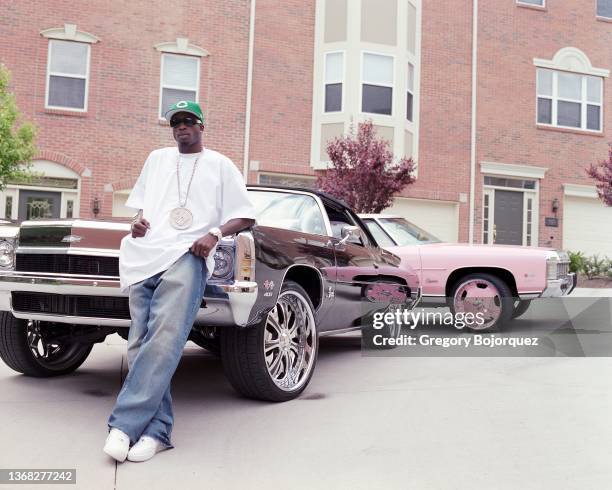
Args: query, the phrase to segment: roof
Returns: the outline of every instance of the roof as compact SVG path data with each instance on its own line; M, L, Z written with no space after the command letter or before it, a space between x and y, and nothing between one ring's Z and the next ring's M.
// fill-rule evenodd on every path
M344 208L351 209L345 202L334 197L329 194L322 191L310 188L304 187L295 187L274 185L258 184L248 184L246 188L255 188L253 189L262 188L276 189L280 190L293 191L305 192L315 194L321 198Z

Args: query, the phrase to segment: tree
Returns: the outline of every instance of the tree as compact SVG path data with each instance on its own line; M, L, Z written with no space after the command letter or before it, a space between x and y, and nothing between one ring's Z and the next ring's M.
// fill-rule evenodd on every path
M28 180L31 176L29 170L32 157L36 154L35 139L35 128L30 122L24 122L17 128L16 123L20 118L14 95L9 92L10 73L4 65L0 64L0 189L3 189L9 180Z
M317 179L317 185L320 189L343 201L358 213L378 213L391 205L393 195L415 181L413 174L414 164L412 159L403 158L394 164L394 159L387 140L376 136L372 121L359 123L356 135L352 126L348 135L335 138L328 143L326 149L333 166Z
M600 162L596 165L591 164L589 168L586 169L588 175L597 181L596 185L599 197L608 206L612 206L612 142L609 146L608 155L608 159Z

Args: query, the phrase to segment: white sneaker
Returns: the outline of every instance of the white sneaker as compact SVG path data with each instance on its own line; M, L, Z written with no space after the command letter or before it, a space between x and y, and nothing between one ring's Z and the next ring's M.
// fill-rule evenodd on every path
M103 449L104 452L119 462L124 462L129 450L130 441L129 436L122 431L116 428L112 428L107 437L105 445Z
M142 436L139 440L129 451L127 458L129 461L136 462L143 462L153 457L156 453L165 449L164 445L158 440L149 436Z

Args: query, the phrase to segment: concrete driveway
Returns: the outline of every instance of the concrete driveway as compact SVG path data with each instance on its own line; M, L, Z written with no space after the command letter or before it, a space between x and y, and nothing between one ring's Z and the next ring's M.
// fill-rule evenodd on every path
M220 360L189 342L172 384L176 422L172 440L176 448L159 454L148 462L116 464L101 451L106 434L106 421L126 373L126 342L116 335L95 346L86 363L73 375L51 379L27 378L0 364L0 408L3 421L0 459L2 468L77 468L77 485L58 485L51 488L108 489L311 489L538 489L603 489L612 487L612 423L612 360L608 357L459 358L455 357L363 357L358 334L322 339L318 365L311 384L300 399L282 404L256 402L238 397L223 376ZM518 329L536 329L538 319L537 314L516 323ZM42 486L19 485L14 488L38 488Z

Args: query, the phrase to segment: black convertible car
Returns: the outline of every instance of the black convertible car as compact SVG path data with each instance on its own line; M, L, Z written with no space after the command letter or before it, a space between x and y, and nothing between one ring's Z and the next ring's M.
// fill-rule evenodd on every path
M236 390L245 396L272 401L293 399L303 391L313 374L318 352L318 337L360 328L373 312L392 308L396 305L413 306L420 293L417 276L411 271L399 267L400 258L380 248L359 217L342 203L324 194L305 189L249 186L249 194L257 210L257 223L253 228L222 240L216 250L216 267L207 287L190 339L197 344L221 355L225 373ZM118 259L120 239L130 231L127 222L73 220L27 221L18 226L9 224L0 227L0 357L14 370L32 376L52 376L72 372L84 362L95 343L116 332L126 339L130 322L127 296L119 291ZM397 335L397 329L390 325L387 335Z

